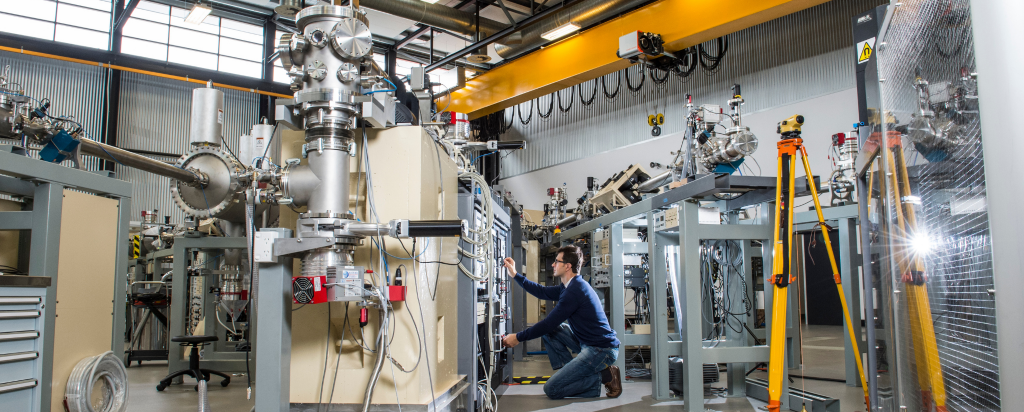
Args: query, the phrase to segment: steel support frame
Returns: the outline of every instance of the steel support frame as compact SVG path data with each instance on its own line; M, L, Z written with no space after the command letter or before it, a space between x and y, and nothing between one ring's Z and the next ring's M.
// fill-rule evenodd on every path
M33 159L14 152L15 146L0 146L0 187L0 193L7 193L32 199L32 211L0 212L0 230L26 230L31 233L29 245L29 276L50 277L52 290L46 293L45 304L52 308L56 307L56 290L58 286L59 246L64 189L68 188L118 200L118 216L117 245L127 245L130 214L131 184L95 173ZM123 357L124 351L126 294L127 248L117 246L115 260L115 279L112 298L113 304L111 351ZM45 310L41 384L41 412L50 412L51 387L53 360L56 310Z
M187 316L186 312L188 305L186 291L190 289L190 278L187 273L190 249L247 249L247 242L245 237L202 237L198 238L176 237L173 246L173 265L171 306L168 316L170 322L168 336L172 337L186 334ZM240 372L246 370L246 352L227 351L223 341L213 343L212 350L208 347L203 353L201 364L202 368L226 372ZM203 311L205 318L203 334L218 336L219 323L214 319L214 307L208 291L212 283L208 282L203 287L204 299ZM168 349L168 374L188 368L187 346L174 347L170 342ZM255 314L250 312L248 321L250 325L249 335L251 340L257 333ZM255 360L250 357L249 363L250 371L255 373ZM181 382L179 377L175 383Z
M745 397L745 371L747 363L766 362L769 358L768 346L754 346L748 333L728 333L725 341L720 341L717 347L704 347L699 250L701 240L740 240L744 262L744 275L748 280L748 293L752 292L754 277L750 267L750 259L758 254L748 241L755 240L771 244L773 217L763 208L763 225L748 224L706 225L698 223L698 204L689 201L679 202L679 226L677 230L654 232L653 212L648 219L650 248L652 284L666 284L671 281L679 285L680 303L683 329L672 334L668 331L667 308L667 292L661 287L653 292L651 306L657 311L652 326L652 396L659 400L674 398L669 389L668 364L664 360L672 356L681 356L683 365L685 387L683 397L685 411L703 411L703 363L730 363L727 373L728 397ZM669 273L661 268L668 267L665 248L679 246L676 279L669 279ZM787 352L791 354L798 352L793 348L795 328L787 326ZM770 279L771 254L763 255L765 279ZM766 313L770 313L771 308L769 300L766 304ZM751 325L752 319L743 319L744 324ZM793 325L795 316L791 313L789 323ZM701 402L690 402L698 398ZM766 316L770 327L770 317Z
M256 404L254 412L289 412L290 408L291 325L292 321L291 300L292 258L279 256L276 263L259 263L259 272L256 301L259 302L259 316L251 323L266 332L256 335L254 348L256 368L264 372L255 381ZM292 230L280 228L264 228L259 232L270 233L276 232L279 239L291 238Z

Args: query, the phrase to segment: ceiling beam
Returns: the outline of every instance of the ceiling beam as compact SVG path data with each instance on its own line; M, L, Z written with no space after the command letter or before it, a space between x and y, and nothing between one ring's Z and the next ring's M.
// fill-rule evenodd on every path
M518 26L510 26L482 40L472 44L456 52L449 54L442 60L428 66L424 70L429 73L434 70L498 41L511 34L544 19L550 15L564 8L577 3L583 0L570 0L558 4L519 22Z
M665 41L665 50L677 51L799 11L824 3L829 0L733 0L727 8L719 2L684 0L661 0L552 44L497 67L468 81L465 88L452 92L450 110L467 113L471 120L506 108L631 66L629 61L617 57L618 40L623 34L639 29L660 34ZM427 68L441 65L449 59L461 57L460 53L454 53ZM681 25L677 16L703 16L689 21Z

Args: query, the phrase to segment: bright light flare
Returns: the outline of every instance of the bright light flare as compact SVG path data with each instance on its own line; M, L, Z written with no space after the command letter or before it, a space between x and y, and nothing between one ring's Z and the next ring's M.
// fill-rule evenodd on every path
M913 251L919 256L926 255L931 252L934 246L934 243L930 237L925 233L917 233L912 236L910 240L910 244Z

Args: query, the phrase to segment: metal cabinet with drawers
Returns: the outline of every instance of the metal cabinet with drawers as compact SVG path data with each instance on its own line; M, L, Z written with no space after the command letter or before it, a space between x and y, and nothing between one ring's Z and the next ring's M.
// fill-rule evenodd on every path
M51 281L50 277L26 276L9 276L0 276L0 405L4 405L4 410L31 411L40 410L43 402L40 382L50 383L49 371L44 368L45 317L47 293L51 293L50 289Z

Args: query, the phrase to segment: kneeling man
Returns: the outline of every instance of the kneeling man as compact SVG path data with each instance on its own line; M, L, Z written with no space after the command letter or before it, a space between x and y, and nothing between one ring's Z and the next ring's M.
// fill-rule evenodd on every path
M559 286L542 286L516 273L515 264L513 258L506 258L504 263L509 275L526 291L539 299L557 301L555 308L547 317L526 330L504 337L505 346L513 347L524 341L541 337L544 342L552 368L556 371L543 387L545 392L550 399L561 399L567 397L600 397L600 388L603 383L608 397L615 398L622 394L620 369L613 365L618 355L619 342L615 332L611 327L596 293L589 283L578 275L583 255L577 246L566 246L559 249L553 265L554 275L561 281ZM578 354L574 359L572 353Z

